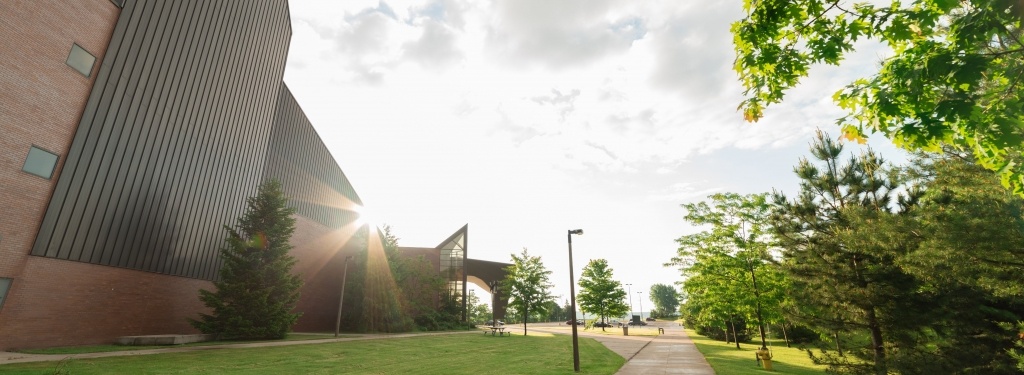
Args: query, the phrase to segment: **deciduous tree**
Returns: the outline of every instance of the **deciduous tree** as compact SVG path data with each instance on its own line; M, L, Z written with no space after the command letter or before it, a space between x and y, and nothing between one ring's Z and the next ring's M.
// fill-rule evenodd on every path
M544 267L540 256L530 256L525 247L519 255L511 254L512 265L506 268L506 277L502 283L502 287L508 291L509 303L523 318L524 334L527 335L527 324L531 314L545 314L546 302L553 300L550 291L552 285L549 279L551 272Z
M578 284L580 288L577 298L581 310L598 315L604 323L609 316L620 316L626 314L630 307L625 303L626 293L620 282L613 279L613 271L609 266L606 259L593 259L584 267Z
M868 132L880 132L907 149L936 150L943 144L952 144L971 151L983 166L1002 175L1002 183L1019 195L1024 194L1024 164L1020 163L1024 145L1024 41L1021 27L1024 4L1017 0L920 0L877 2L830 0L748 0L743 3L747 16L732 25L736 58L734 67L744 84L746 98L740 106L746 119L754 121L762 117L765 107L782 101L786 91L797 85L814 64L839 65L864 39L880 42L893 52L873 75L855 80L834 94L833 100L848 113L837 121L848 138L862 141Z
M657 311L661 315L669 316L677 314L679 306L679 295L677 290L671 286L663 284L653 284L650 289L650 295L655 307L654 311Z
M744 196L732 193L710 195L708 201L682 205L687 211L685 219L693 225L707 226L707 230L676 239L680 246L676 257L667 265L678 266L687 278L683 283L684 290L691 299L696 298L690 309L700 307L701 311L695 315L709 323L724 320L731 322L741 318L758 323L762 346L766 345L764 325L766 305L777 309L778 302L766 303L764 297L778 295L778 293L764 293L764 278L771 272L775 272L769 250L770 237L767 232L769 207L764 193ZM738 336L734 328L734 337Z

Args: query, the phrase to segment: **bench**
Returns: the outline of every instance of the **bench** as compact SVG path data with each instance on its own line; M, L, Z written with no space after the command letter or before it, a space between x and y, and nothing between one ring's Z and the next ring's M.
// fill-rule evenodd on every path
M504 334L505 327L503 326L489 326L485 328L489 328L492 335L492 336L496 335L503 336ZM487 332L488 331L484 331L485 336Z

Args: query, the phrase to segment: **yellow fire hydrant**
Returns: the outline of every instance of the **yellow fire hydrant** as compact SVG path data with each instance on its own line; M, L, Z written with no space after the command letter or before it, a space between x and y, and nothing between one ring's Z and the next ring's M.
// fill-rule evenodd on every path
M773 371L772 366L772 356L770 351L766 348L762 348L756 351L756 355L758 359L761 363L764 370L769 371Z

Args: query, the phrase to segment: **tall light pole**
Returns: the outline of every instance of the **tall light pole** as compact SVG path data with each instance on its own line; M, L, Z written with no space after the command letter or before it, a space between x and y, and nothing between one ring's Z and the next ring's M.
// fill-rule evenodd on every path
M345 262L343 274L343 281L341 289L339 301L339 305L337 313L336 325L334 335L336 337L338 337L340 328L341 316L344 299L346 280L347 282L347 270L349 261L354 257L350 255L345 258Z
M568 230L567 239L568 239L569 261L570 284L571 306L572 333L573 355L574 371L579 373L580 369L579 353L578 344L578 336L576 320L576 309L575 286L572 257L572 234L583 235L583 229L576 229L574 230Z
M497 296L499 286L500 282L496 280L491 282L487 285L491 288L492 304L491 303L492 311L492 322L491 326L497 326L496 322L495 311Z
M627 284L626 283L627 289L627 294L629 297L629 306L630 310L628 320L631 320L632 311L632 304L631 287L631 283Z
M640 317L642 321L646 320L643 318L642 300L642 296L643 292L642 291L638 291L638 295L640 295L638 298L639 306L640 304Z

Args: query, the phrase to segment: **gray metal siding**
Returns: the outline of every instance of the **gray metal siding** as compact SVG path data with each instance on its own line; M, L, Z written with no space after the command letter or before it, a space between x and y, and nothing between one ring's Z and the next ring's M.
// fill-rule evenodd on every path
M289 204L296 209L296 213L329 227L339 228L354 221L357 217L354 205L363 205L349 181L328 150L286 85L282 84L278 96L275 125L271 138L271 143L268 151L264 179L279 179L286 195L290 197Z
M232 225L245 209L245 198L253 195L263 175L291 33L286 0L237 1L167 0L128 1L121 14L54 191L31 254L203 279L214 279L220 266L217 254L225 235L223 225Z

